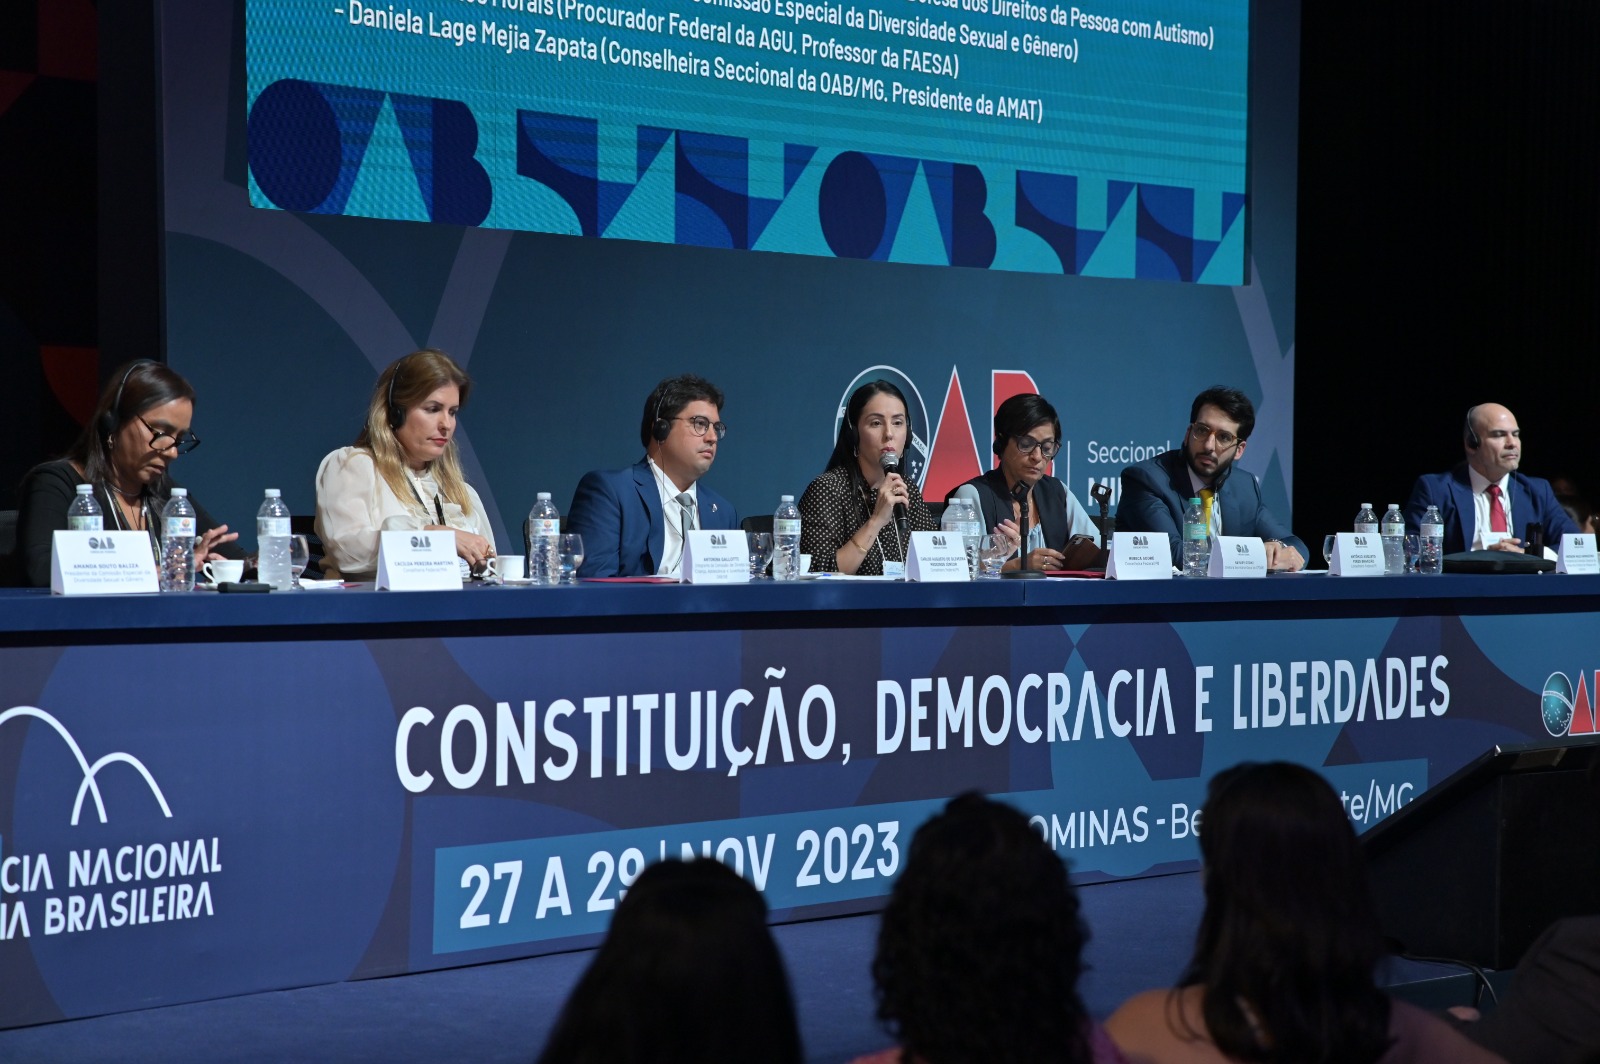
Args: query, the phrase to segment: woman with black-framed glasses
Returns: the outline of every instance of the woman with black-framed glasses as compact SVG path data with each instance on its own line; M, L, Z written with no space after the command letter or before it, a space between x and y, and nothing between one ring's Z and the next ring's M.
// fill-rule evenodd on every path
M998 467L955 488L946 501L962 498L972 501L979 509L984 528L1013 542L1013 556L1003 565L1006 570L1018 569L1025 552L1029 569L1042 570L1081 569L1104 563L1105 553L1097 543L1098 530L1084 507L1061 481L1046 474L1061 445L1061 425L1055 408L1040 395L1029 393L1011 397L1001 404L994 417L993 452L999 460ZM1028 528L1020 527L1025 511ZM1029 503L1024 512L1021 497Z
M195 402L194 389L182 376L157 361L139 360L120 368L110 379L83 431L65 457L40 464L28 472L21 483L16 555L26 585L49 586L53 531L67 529L67 512L79 483L91 484L102 511L105 530L145 531L159 558L159 518L175 484L168 472L172 461L197 447L201 440L191 431ZM219 525L197 501L196 566L211 558L243 558L227 525Z

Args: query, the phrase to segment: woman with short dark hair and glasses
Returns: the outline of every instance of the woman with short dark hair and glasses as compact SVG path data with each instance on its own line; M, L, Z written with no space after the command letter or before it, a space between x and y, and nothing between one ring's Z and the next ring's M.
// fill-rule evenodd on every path
M1104 553L1097 544L1098 531L1085 508L1059 479L1045 474L1061 446L1061 424L1055 408L1041 396L1031 393L1013 396L1001 404L994 417L993 452L999 460L998 467L955 488L946 500L966 499L977 505L984 528L1013 540L1013 555L1002 568L1013 571L1021 565L1021 544L1025 534L1028 569L1079 569L1104 562ZM1023 497L1027 502L1027 530L1021 528Z
M49 586L54 531L68 529L67 514L78 484L90 483L102 511L105 530L146 531L154 553L159 558L159 525L162 512L176 484L168 473L172 462L201 443L191 430L195 403L194 389L182 376L159 362L139 360L120 367L110 379L81 434L64 457L33 467L20 482L16 556L24 582L31 586ZM197 567L214 558L243 557L226 525L219 525L191 495L198 516L194 556Z

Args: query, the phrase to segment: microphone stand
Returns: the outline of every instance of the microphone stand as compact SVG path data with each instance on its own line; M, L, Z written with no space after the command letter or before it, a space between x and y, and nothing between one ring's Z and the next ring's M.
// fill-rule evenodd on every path
M1020 483L1013 490L1012 495L1020 508L1020 526L1022 530L1022 538L1019 553L1019 569L1012 571L1001 572L1000 577L1010 579L1045 579L1045 574L1041 571L1029 569L1028 548L1027 550L1029 519L1028 485Z

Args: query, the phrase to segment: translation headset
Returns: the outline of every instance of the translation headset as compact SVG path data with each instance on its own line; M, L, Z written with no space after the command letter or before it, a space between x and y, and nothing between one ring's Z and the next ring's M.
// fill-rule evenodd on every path
M114 435L122 423L119 413L126 384L135 370L144 365L157 365L154 359L139 359L130 364L119 383L113 401L100 418L99 427L101 436L108 438Z
M395 382L399 375L402 367L409 356L398 361L388 384L386 404L389 427L393 430L398 430L405 422L406 412L394 402L394 392Z
M668 393L664 391L658 401L656 408L656 414L652 429L652 437L657 442L665 442L671 433L672 425L671 420L661 417L661 411Z
M1465 418L1464 429L1464 435L1469 449L1476 450L1481 445L1481 441L1472 424L1472 418L1477 408L1476 404L1468 410Z

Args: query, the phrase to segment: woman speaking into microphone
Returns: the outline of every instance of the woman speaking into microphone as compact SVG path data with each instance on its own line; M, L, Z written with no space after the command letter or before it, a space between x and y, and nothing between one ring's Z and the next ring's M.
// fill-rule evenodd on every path
M799 503L802 519L802 552L812 556L812 570L861 575L903 575L909 532L939 530L917 487L897 472L910 435L907 403L899 389L885 380L875 380L862 385L852 395L825 471L810 484Z

